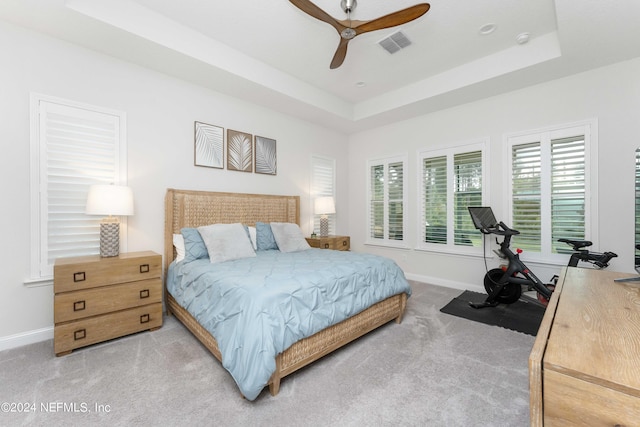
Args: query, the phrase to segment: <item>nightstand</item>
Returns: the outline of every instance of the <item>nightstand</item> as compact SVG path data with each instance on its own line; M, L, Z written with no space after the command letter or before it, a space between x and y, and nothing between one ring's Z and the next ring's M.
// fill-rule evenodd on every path
M54 267L54 351L57 357L70 353L75 349L137 332L156 329L162 326L162 287L161 274L162 256L154 252L147 251L143 252L122 253L115 257L88 256L56 259Z
M337 250L346 251L350 250L350 236L344 236L330 235L326 237L311 237L305 238L311 247L323 249L330 249Z

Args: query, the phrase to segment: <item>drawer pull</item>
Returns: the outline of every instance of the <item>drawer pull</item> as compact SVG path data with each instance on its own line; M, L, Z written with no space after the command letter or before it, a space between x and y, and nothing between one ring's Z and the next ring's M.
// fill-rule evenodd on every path
M85 310L85 301L83 300L79 301L74 302L73 306L73 310L76 311L80 311Z
M330 247L329 243L325 243L325 247L324 245L325 249L328 249Z
M81 329L74 332L74 340L78 340L86 338L86 329Z
M149 264L143 264L139 266L139 269L140 273L148 273L150 270Z
M345 240L343 240L342 243L343 246L347 246L347 241Z
M143 289L145 290L140 290L139 295L140 293L140 299L149 298L150 294L149 290L147 289Z
M140 323L142 324L150 322L150 316L149 314L145 314L140 316Z
M73 280L74 282L78 282L85 281L86 279L86 277L85 272L75 272L73 276Z

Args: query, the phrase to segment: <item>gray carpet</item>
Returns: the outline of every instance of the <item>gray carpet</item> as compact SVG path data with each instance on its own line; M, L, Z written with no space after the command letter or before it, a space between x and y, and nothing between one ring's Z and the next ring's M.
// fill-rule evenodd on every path
M77 425L144 426L149 425L246 426L525 426L529 424L527 359L535 337L441 313L439 309L458 294L458 290L412 282L413 292L402 324L391 323L283 380L279 395L272 397L266 388L254 402L243 400L230 376L175 318L167 318L162 328L76 351L58 359L53 354L53 342L49 341L0 352L0 425ZM7 413L4 401L14 405L11 409L20 410L26 402L32 412Z

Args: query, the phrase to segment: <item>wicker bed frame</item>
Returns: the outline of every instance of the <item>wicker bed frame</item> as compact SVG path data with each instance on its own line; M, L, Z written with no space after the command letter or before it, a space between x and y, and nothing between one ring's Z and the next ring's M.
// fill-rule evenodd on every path
M234 223L238 222L248 225L254 225L256 221L271 222L290 222L299 224L299 196L288 196L209 192L168 189L165 200L165 245L164 256L165 278L168 267L175 257L175 253L172 242L172 235L180 232L182 227L195 227L217 223ZM269 382L270 394L277 395L282 378L394 319L400 324L406 306L407 294L401 293L380 302L350 318L297 342L276 357L276 369ZM203 327L184 309L174 299L165 289L165 301L168 315L174 314L216 358L221 362L221 355L214 337Z

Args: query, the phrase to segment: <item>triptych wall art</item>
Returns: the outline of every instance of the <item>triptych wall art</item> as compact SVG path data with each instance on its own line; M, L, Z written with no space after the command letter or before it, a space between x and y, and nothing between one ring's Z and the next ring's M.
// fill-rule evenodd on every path
M227 129L226 160L226 166L227 170L273 175L277 174L276 140L239 131ZM224 128L196 121L194 127L195 155L195 165L220 169L224 169Z

